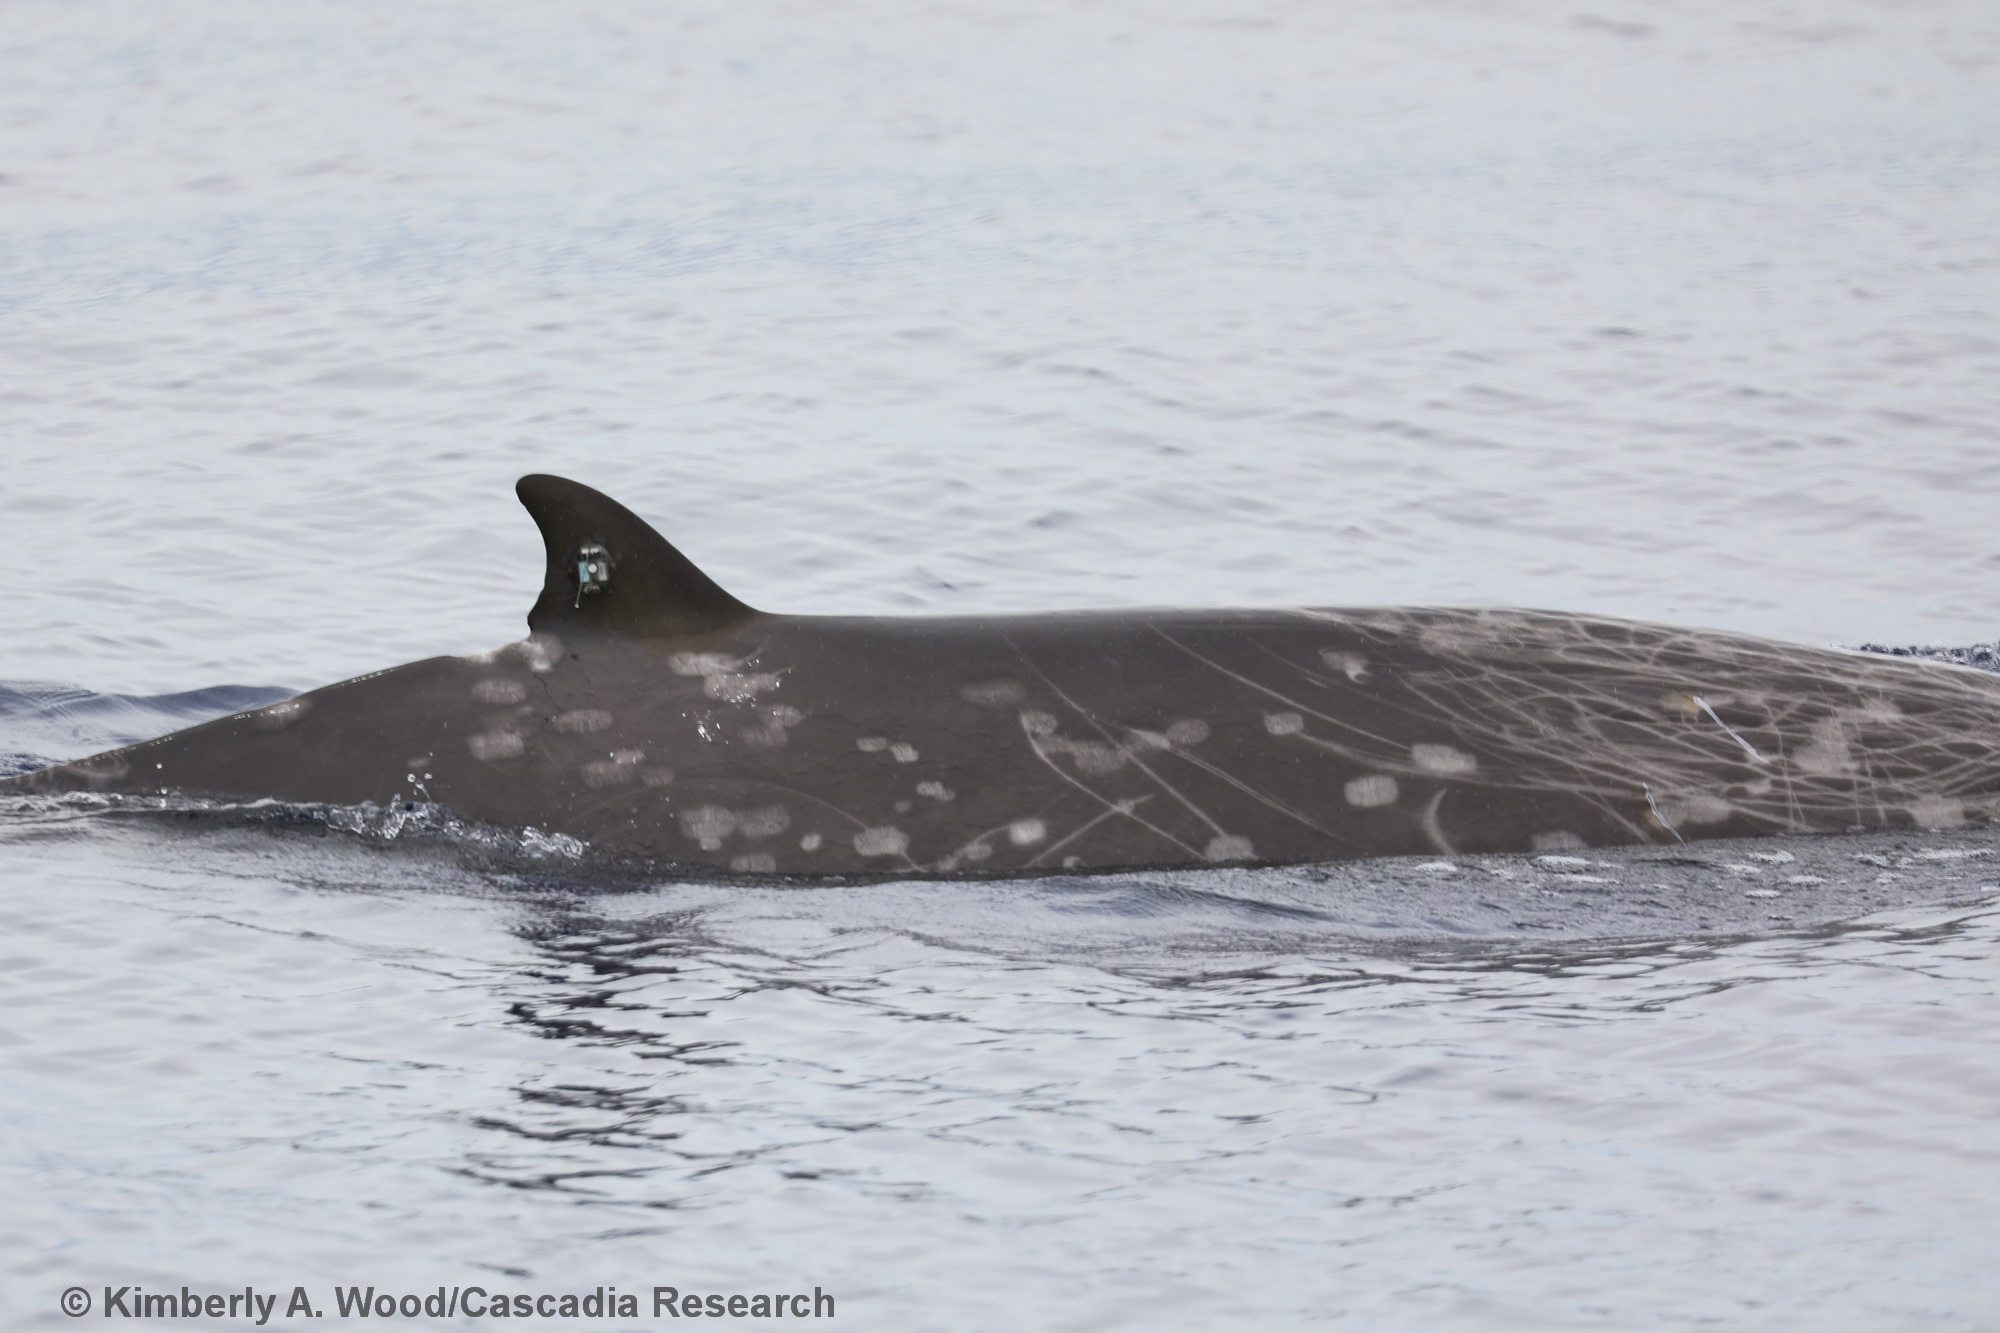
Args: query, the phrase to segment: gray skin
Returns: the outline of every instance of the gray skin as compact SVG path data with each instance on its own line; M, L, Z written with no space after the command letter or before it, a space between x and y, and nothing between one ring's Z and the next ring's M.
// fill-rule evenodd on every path
M440 657L378 672L139 744L1 782L0 788L347 805L434 801L475 822L571 835L603 854L666 869L805 876L971 876L1572 848L1715 837L1989 824L2000 810L2000 678L1951 665L1814 649L1750 637L1540 611L1441 609L1129 611L940 618L800 617L763 614L731 598L641 520L605 496L559 477L527 476L516 489L546 538L549 566L526 641L478 657ZM593 557L609 574L577 573Z

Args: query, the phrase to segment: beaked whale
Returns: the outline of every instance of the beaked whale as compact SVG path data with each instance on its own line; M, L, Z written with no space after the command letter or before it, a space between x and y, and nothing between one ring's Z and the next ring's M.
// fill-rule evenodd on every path
M1418 853L1541 851L1717 837L1987 824L2000 814L2000 677L1965 668L1602 617L1501 609L1130 610L925 618L788 616L762 613L731 597L639 518L596 490L539 474L516 487L546 541L546 577L524 641L474 657L439 657L373 673L151 740L0 782L0 791L94 792L348 806L434 802L478 823L568 835L607 855L666 869L797 876L998 876L1085 870L1313 862Z

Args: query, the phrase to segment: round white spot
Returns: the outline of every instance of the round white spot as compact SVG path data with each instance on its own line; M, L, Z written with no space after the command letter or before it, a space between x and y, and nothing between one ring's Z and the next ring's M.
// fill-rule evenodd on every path
M1394 803L1399 797L1399 786L1393 777L1380 774L1371 774L1349 781L1344 788L1345 800L1351 805L1363 808L1381 807Z
M1417 767L1427 772L1443 775L1469 775L1477 770L1477 760L1475 756L1449 745L1424 743L1413 745L1411 751L1413 760Z
M822 835L817 832L809 832L800 839L800 845L802 849L809 852L816 851L823 843Z
M909 837L901 830L893 826L883 826L864 829L853 837L853 845L857 853L865 857L900 855L906 851Z

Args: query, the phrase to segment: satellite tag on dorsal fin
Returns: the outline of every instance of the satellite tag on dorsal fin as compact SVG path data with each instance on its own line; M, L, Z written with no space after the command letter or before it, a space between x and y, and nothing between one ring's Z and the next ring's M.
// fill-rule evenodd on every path
M661 638L718 631L758 613L723 590L638 516L596 490L554 475L536 474L521 478L516 493L544 535L547 559L544 587L527 620L531 631L562 635L617 634L638 638Z

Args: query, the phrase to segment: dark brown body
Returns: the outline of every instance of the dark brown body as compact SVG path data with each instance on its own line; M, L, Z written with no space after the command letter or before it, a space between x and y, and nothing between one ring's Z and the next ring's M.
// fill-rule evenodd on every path
M777 617L749 610L708 584L652 622L636 615L642 540L616 524L637 519L575 484L535 478L572 505L557 521L529 500L550 539L551 569L530 640L487 656L420 661L8 783L19 790L82 789L343 805L429 799L478 822L571 835L601 849L668 865L776 874L985 874L1575 847L1717 836L1990 822L2000 808L2000 680L1970 670L1629 622L1514 610L1144 611L943 619ZM625 553L610 586L592 599L558 579L566 552L586 528Z

